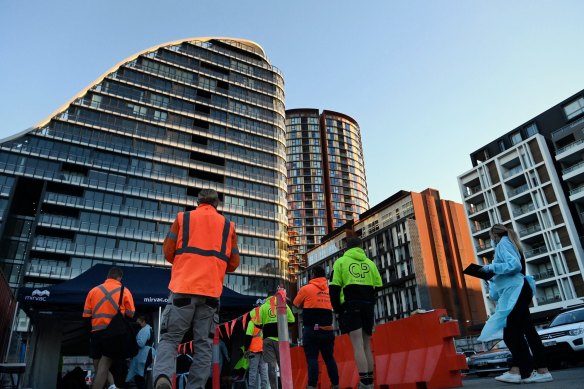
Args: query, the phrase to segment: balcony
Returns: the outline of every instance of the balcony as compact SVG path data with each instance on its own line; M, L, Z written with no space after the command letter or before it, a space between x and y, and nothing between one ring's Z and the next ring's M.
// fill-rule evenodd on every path
M487 221L488 222L476 222L471 225L471 231L474 233L487 229L491 227L491 223Z
M549 270L539 273L533 275L533 276L536 281L538 281L550 278L554 276L555 275L553 269L547 269Z
M562 170L562 175L565 175L574 171L584 168L584 161L583 161Z
M476 185L478 186L470 187L465 187L465 191L464 196L466 198L478 193L482 190L480 185Z
M539 305L542 305L554 303L561 301L562 301L561 296L559 295L553 295L555 296L547 297L537 297L537 301Z
M524 253L525 258L528 258L537 256L548 252L547 248L545 246L541 246L530 250L525 250Z
M486 209L487 208L485 204L486 203L481 203L473 206L472 203L468 209L469 214L474 214L482 211Z
M584 143L584 139L580 139L567 145L556 150L556 155L559 155L582 144Z
M553 132L552 131L551 137L553 141L556 141L560 139L572 131L572 129L580 124L584 123L584 118L575 121ZM556 150L556 154L559 154L564 151L572 145L579 142L580 142L581 144L582 140L579 140L561 148Z
M519 236L521 237L535 233L541 231L541 225L537 224L536 224L529 226L526 228L519 230Z
M517 174L523 171L523 170L522 166L519 165L503 173L503 178L505 179Z
M477 251L478 252L493 248L490 241L486 241L482 244L480 244L476 246L475 247Z
M513 215L514 216L518 216L534 211L536 208L535 204L531 203L529 203L517 208L516 208L512 211Z
M516 188L509 190L508 193L509 197L513 197L529 190L529 188L528 184L524 184Z

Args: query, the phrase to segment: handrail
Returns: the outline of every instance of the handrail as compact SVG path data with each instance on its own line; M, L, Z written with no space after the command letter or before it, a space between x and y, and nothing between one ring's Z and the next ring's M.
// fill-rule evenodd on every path
M524 253L525 258L527 258L539 255L545 253L549 252L548 251L545 245L542 245L542 246L529 250L525 250Z
M522 185L509 191L508 190L509 197L512 197L525 192L529 190L529 187L527 183L526 183Z
M503 178L505 179L522 171L523 171L523 167L520 165L519 165L506 172L503 173Z
M562 169L562 174L564 175L569 173L573 171L581 168L584 167L584 161L582 161L578 163L567 168L563 170Z
M559 129L552 132L551 135L552 140L554 140L560 137L565 132L582 123L584 123L584 117L575 121L564 126ZM556 154L559 154L561 149L556 150Z
M536 207L534 203L529 203L527 204L522 206L512 211L514 216L518 216L532 211L536 209Z

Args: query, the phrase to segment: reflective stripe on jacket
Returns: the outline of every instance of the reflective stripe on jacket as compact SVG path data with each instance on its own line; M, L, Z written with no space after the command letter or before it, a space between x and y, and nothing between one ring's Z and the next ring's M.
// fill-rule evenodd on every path
M164 242L164 251L165 257L172 265L172 273L169 288L173 293L202 295L217 298L221 295L225 273L234 271L239 265L240 261L234 224L218 213L212 205L206 204L200 204L196 210L188 212L179 212Z
M98 331L107 328L111 320L118 310L118 304L120 296L121 282L114 279L107 279L104 283L93 288L87 295L83 313L83 317L91 317L92 331ZM135 310L133 299L130 291L126 288L124 290L122 305L119 311L127 316L133 317Z

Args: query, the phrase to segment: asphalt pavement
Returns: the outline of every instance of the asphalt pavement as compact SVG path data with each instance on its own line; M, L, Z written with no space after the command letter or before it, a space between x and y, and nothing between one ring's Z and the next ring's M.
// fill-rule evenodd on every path
M521 384L521 388L533 387L535 389L584 389L584 366L580 366L567 369L555 370L551 371L554 381L545 383ZM472 375L463 377L463 388L487 388L491 389L506 388L512 388L520 385L500 382L494 379L498 374L493 374L487 377L479 377Z

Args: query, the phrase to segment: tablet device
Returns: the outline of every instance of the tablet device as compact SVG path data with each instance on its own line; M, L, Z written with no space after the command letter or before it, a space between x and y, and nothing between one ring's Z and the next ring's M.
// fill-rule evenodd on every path
M486 280L490 280L495 274L491 272L483 272L479 270L483 267L480 265L474 264L470 264L468 267L463 270L463 273L467 275L479 278Z

